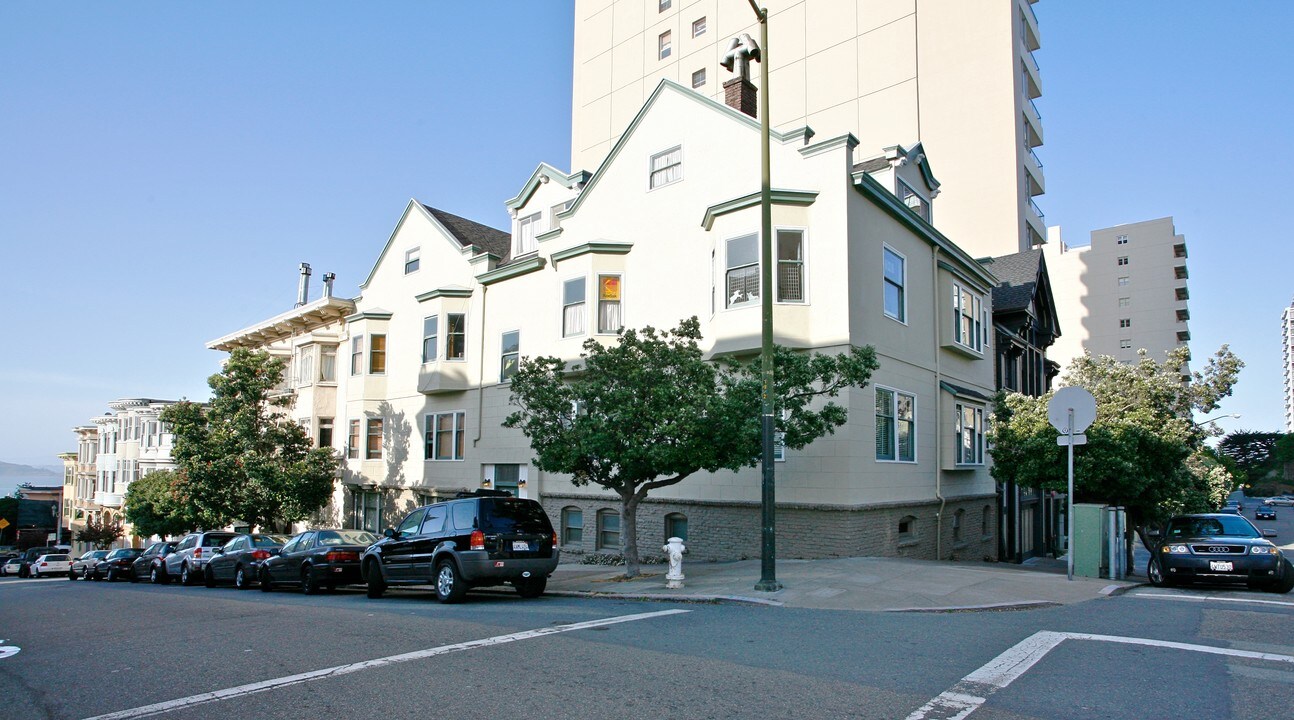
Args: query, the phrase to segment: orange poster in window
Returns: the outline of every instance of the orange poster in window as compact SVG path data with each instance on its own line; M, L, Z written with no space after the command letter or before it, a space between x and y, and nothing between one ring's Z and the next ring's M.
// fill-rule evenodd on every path
M621 289L620 284L620 278L617 276L602 276L600 279L600 289L599 300L619 301Z

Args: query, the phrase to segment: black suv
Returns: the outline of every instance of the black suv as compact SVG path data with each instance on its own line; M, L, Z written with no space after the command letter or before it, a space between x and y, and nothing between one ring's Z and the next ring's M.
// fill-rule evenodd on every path
M396 529L386 529L383 538L366 549L361 558L362 575L370 598L380 598L389 585L434 584L438 601L446 603L460 602L470 587L493 586L511 583L522 597L533 598L541 595L560 558L556 534L546 513L536 500L515 498L505 491L480 490L462 494L456 499L421 507L408 514Z

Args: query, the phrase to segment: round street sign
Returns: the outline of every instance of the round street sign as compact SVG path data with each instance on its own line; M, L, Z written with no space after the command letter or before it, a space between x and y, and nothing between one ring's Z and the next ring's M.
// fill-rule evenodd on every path
M1080 387L1065 387L1056 392L1048 404L1048 415L1050 424L1063 434L1072 432L1076 434L1084 432L1096 418L1096 401L1090 392ZM1069 427L1069 410L1073 410L1073 428Z

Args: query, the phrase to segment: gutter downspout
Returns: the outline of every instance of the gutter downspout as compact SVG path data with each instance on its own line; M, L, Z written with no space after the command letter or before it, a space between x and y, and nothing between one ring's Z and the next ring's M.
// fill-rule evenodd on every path
M482 437L483 429L483 408L484 378L484 357L486 305L488 286L482 284L481 318L480 322L481 328L478 357L478 397L477 420L477 430L473 442L473 447L477 446Z
M941 322L942 312L939 301L938 262L940 248L936 245L932 261L933 294L935 313L934 331L935 371L935 406L936 428L942 420L942 395L941 350ZM935 475L936 482L935 495L940 503L936 518L936 560L942 560L942 519L947 501L942 494L942 432L937 432L935 451Z

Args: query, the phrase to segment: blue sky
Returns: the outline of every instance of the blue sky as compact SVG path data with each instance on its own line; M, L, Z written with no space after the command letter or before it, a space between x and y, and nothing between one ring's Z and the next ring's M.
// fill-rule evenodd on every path
M72 431L119 397L203 398L222 355L204 348L205 342L287 309L295 300L297 264L314 266L313 298L323 272L337 272L337 294L353 296L410 197L497 227L507 227L504 205L541 160L565 169L569 161L572 1L470 3L384 2L66 3L7 2L0 6L0 268L15 325L0 364L0 461L47 465L75 446ZM1047 144L1040 148L1049 187L1038 203L1071 243L1086 237L1089 229L1171 215L1190 248L1192 345L1198 362L1226 341L1248 364L1235 395L1221 411L1244 414L1223 428L1279 429L1282 417L1279 317L1294 295L1290 250L1277 223L1283 203L1256 202L1280 191L1276 173L1291 164L1289 77L1294 71L1284 32L1294 25L1294 3L1066 2L1047 0L1036 6L1042 30L1043 115Z

